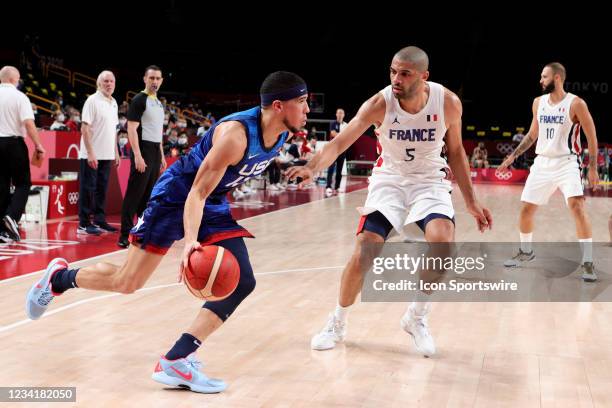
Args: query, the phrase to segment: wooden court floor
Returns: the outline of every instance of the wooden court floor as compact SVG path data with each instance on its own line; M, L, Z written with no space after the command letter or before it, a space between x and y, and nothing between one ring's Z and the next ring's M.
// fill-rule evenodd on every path
M78 406L92 407L125 406L217 406L240 407L272 406L447 407L559 407L612 407L612 303L435 303L428 321L439 352L429 360L417 354L409 337L399 328L399 320L406 307L406 303L359 303L350 311L347 342L330 351L310 351L310 337L322 328L336 301L340 273L353 248L358 215L354 208L364 203L366 189L254 217L240 222L258 237L247 242L258 283L256 289L224 326L210 337L198 351L208 375L226 380L230 387L220 395L205 395L165 388L149 379L157 360L188 326L202 304L174 281L181 242L171 250L144 289L130 296L75 290L54 300L49 312L40 321L28 322L24 313L25 293L38 275L0 282L2 310L0 317L0 386L76 386ZM456 212L457 241L518 241L517 222L521 187L477 185L476 189L481 201L493 211L494 229L480 236L456 188L453 194ZM574 226L559 192L538 214L535 241L574 241ZM594 241L608 241L607 221L612 208L610 198L588 198L586 208L592 219ZM124 253L107 256L106 262L122 263Z

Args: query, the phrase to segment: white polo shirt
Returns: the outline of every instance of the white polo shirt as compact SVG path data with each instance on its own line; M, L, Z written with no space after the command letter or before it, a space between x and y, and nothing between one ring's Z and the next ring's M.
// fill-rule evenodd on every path
M115 156L117 129L119 123L118 118L118 105L114 98L106 98L99 90L97 92L89 96L84 104L81 116L82 122L90 125L91 131L91 144L97 160L114 160ZM81 138L79 159L88 159L88 153L82 136Z
M24 137L23 122L29 119L34 120L34 116L30 101L28 97L11 84L0 84L0 137L19 136Z

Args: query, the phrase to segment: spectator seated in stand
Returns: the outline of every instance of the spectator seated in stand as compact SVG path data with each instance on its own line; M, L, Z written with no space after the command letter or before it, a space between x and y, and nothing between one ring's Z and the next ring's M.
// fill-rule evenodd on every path
M171 156L171 150L174 149L178 149L178 132L176 129L172 129L170 132L168 137L166 141L163 145L164 154L167 156Z
M488 153L485 147L484 142L479 142L477 147L474 148L472 155L471 162L471 166L474 168L488 168L489 166L488 157Z
M61 111L57 111L54 116L54 121L50 127L50 130L57 131L68 131L69 129L64 122L65 122L65 116L63 112Z
M182 156L188 153L190 149L188 137L187 133L183 132L179 135L179 136L177 140L177 147L179 155Z
M118 148L120 156L120 157L125 158L129 158L130 156L130 149L128 145L129 143L127 132L128 131L122 131L120 130L118 134Z
M71 131L79 131L80 129L81 120L80 118L80 114L78 110L74 110L70 115L69 119L65 122L65 126Z

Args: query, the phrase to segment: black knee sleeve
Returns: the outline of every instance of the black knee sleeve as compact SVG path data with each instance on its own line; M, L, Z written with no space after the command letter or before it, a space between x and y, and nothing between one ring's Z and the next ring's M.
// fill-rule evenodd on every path
M245 244L243 238L232 238L216 243L216 244L230 251L237 258L240 268L240 279L236 289L232 294L223 300L206 302L203 307L215 313L220 319L224 321L235 311L238 306L255 288L256 282L250 262L247 249Z

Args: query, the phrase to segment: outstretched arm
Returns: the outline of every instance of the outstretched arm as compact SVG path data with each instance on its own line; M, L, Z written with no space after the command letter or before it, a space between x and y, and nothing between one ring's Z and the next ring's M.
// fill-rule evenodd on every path
M335 136L332 140L303 167L299 166L293 167L287 170L286 174L289 179L300 177L304 178L304 183L311 179L313 174L321 170L330 166L340 154L350 147L369 127L376 122L382 122L385 113L386 105L383 95L378 93L363 103L357 114L342 131Z
M539 132L539 127L537 119L537 110L539 102L539 97L534 100L532 107L532 120L529 131L519 144L515 150L506 158L498 168L500 170L504 170L512 164L515 160L529 149L533 144L537 140Z
M462 114L462 104L458 97L450 91L446 90L444 106L447 129L445 137L445 142L447 149L448 163L456 179L466 204L467 209L476 220L478 229L483 233L486 228L491 229L493 220L489 210L481 206L475 196L470 176L469 164L467 158L462 142L461 130L462 124L461 118Z

